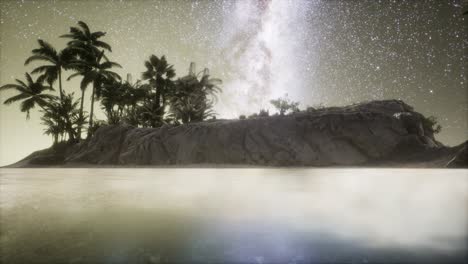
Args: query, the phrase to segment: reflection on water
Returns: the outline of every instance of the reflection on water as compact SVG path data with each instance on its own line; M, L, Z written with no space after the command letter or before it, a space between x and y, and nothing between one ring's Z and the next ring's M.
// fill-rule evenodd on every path
M429 263L467 262L468 212L468 170L360 169L2 169L0 179L0 250L2 263L88 263L93 262L116 263L299 263L395 263L410 262Z

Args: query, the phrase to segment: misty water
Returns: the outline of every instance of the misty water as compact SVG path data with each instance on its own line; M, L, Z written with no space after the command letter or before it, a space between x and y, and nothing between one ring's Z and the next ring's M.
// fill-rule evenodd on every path
M2 263L264 263L401 263L466 263L468 258L466 254L468 231L468 170L390 169L201 169L0 169L0 250Z

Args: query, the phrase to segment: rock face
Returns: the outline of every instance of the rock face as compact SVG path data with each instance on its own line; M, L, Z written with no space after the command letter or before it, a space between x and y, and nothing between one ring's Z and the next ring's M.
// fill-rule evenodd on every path
M457 151L455 156L447 163L446 167L453 168L459 168L463 167L467 168L468 166L468 141L461 146L460 146L458 151Z
M244 120L215 120L176 126L167 125L159 128L137 128L126 125L105 126L98 129L92 138L77 145L65 145L36 152L12 166L20 167L35 166L100 166L105 165L138 166L192 165L199 164L228 166L232 165L285 166L359 166L468 167L466 156L466 144L453 148L445 147L434 139L433 130L429 126L426 118L401 101L389 100L368 102L344 107L326 108L283 116L262 117Z
M70 150L64 159L68 163L79 163L127 165L177 165L200 164L248 165L303 166L359 165L397 158L417 152L443 148L442 144L435 140L431 128L425 126L425 118L403 102L394 100L376 101L344 107L325 108L308 112L301 112L285 116L276 116L242 120L216 120L177 126L164 126L160 128L136 128L129 126L108 126L100 128L90 140Z

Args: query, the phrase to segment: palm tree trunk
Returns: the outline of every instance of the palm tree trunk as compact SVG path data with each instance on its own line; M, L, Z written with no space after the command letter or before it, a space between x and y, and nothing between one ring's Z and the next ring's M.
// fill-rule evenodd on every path
M160 108L160 103L161 93L159 89L157 89L156 93L155 104L157 108Z
M75 143L75 137L73 128L69 117L67 115L66 120L66 130L68 134L69 142L71 142Z
M61 79L62 71L60 67L58 71L59 84L59 88L60 98L61 102L63 102L63 97L62 82L62 77Z
M93 125L93 121L94 105L95 89L95 85L93 84L92 94L91 99L91 106L90 115L88 131L88 137L90 136L90 132L92 129Z
M81 140L81 132L83 124L81 121L83 120L83 109L84 101L85 89L82 89L82 92L80 106L80 114L79 112L80 123L78 128L78 132L77 139L80 140Z
M159 119L158 122L162 121L162 119L163 111L164 111L161 107L161 91L162 90L158 89L156 91L156 98L155 103L156 107L155 112L156 112L158 116L157 118ZM160 125L155 122L153 125L153 127Z

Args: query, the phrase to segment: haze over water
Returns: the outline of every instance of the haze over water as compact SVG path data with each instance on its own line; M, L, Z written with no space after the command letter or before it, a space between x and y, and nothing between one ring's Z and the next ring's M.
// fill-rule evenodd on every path
M467 170L362 169L94 169L0 169L0 253L2 263L91 263L221 263L393 263L467 263L468 181Z

